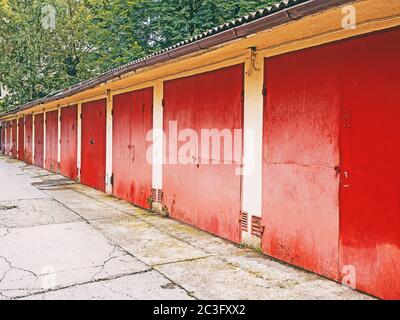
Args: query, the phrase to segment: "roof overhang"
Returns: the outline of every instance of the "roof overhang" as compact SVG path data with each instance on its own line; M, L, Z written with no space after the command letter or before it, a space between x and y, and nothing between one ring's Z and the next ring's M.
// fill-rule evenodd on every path
M3 117L15 114L39 105L69 97L108 82L129 73L134 72L179 58L186 56L240 39L247 37L262 31L274 28L335 7L356 1L354 0L285 0L272 6L227 23L188 40L175 45L160 52L135 61L123 66L109 71L93 79L78 84L49 96L29 102L14 109L0 116Z

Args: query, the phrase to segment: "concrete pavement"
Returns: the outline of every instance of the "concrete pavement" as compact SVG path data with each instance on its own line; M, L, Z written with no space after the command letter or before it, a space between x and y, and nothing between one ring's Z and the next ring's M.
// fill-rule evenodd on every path
M62 177L0 155L0 299L232 299L371 299L366 296L326 279L276 261L176 221L138 209L130 204L68 180Z

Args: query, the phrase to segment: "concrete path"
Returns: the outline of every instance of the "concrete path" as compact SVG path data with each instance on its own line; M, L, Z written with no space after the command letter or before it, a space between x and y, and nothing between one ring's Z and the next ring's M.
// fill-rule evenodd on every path
M138 209L125 202L70 181L62 177L8 158L0 156L0 299L223 299L370 299L368 297L328 280L273 260L173 220Z

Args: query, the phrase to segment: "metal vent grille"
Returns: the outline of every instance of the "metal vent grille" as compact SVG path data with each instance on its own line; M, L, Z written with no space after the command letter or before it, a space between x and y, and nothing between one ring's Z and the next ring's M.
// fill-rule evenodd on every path
M262 218L253 216L252 219L252 235L257 237L261 239L264 231L264 229L261 224L261 219Z
M157 202L157 189L152 189L151 192L152 196L152 200L153 202Z
M158 190L157 198L157 202L161 204L163 203L163 192L162 190Z
M242 212L241 221L241 227L242 231L247 232L248 232L248 213Z
M153 202L162 204L163 200L163 194L162 190L156 189L152 189L152 200Z

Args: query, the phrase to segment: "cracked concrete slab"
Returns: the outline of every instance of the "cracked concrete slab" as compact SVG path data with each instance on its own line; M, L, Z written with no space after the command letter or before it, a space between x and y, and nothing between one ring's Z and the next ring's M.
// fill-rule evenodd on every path
M154 265L167 263L189 259L195 259L208 256L209 254L186 243L178 240L165 233L161 232L157 229L152 227L145 222L138 220L134 217L126 217L123 219L105 220L93 221L93 225L109 238L118 243L127 251L144 262L150 265Z
M114 219L119 217L123 218L127 215L110 206L96 201L85 195L74 190L69 188L68 186L61 187L51 188L45 191L47 195L48 195L59 202L64 204L68 209L78 214L83 218L87 220L110 219Z
M4 201L0 202L0 207L3 206L11 209L0 211L0 226L8 228L19 228L36 226L50 224L56 224L72 222L81 220L78 216L66 208L58 202L50 198L43 198L41 199L30 199L20 200Z
M60 290L32 296L24 299L35 300L94 300L150 300L156 297L160 300L188 300L193 299L187 292L164 277L156 271L152 271L126 276L111 280L80 285Z
M11 298L21 295L28 295L34 293L81 283L148 270L149 267L117 247L86 223L82 222L51 225L20 229L11 229L7 237L0 239L0 261L3 261L0 271L0 291L2 295Z
M347 288L332 282L328 284L326 280L306 273L291 271L287 272L269 267L257 272L253 269L249 268L247 269L237 264L227 262L217 257L210 257L210 258L191 261L187 261L154 267L159 271L166 275L175 282L179 283L194 294L198 299L246 300L250 299L265 300L296 300L319 299L361 299L359 294Z
M23 175L19 175L21 172L20 168L18 164L10 163L5 163L3 160L2 163L0 173L0 201L6 201L23 199L27 199L48 198L45 194L31 185L32 180L30 177Z
M4 210L0 210L0 299L194 299L371 299L370 297L353 291L334 282L274 260L179 222L137 208L126 202L35 167L25 165L18 161L0 155L0 205Z

